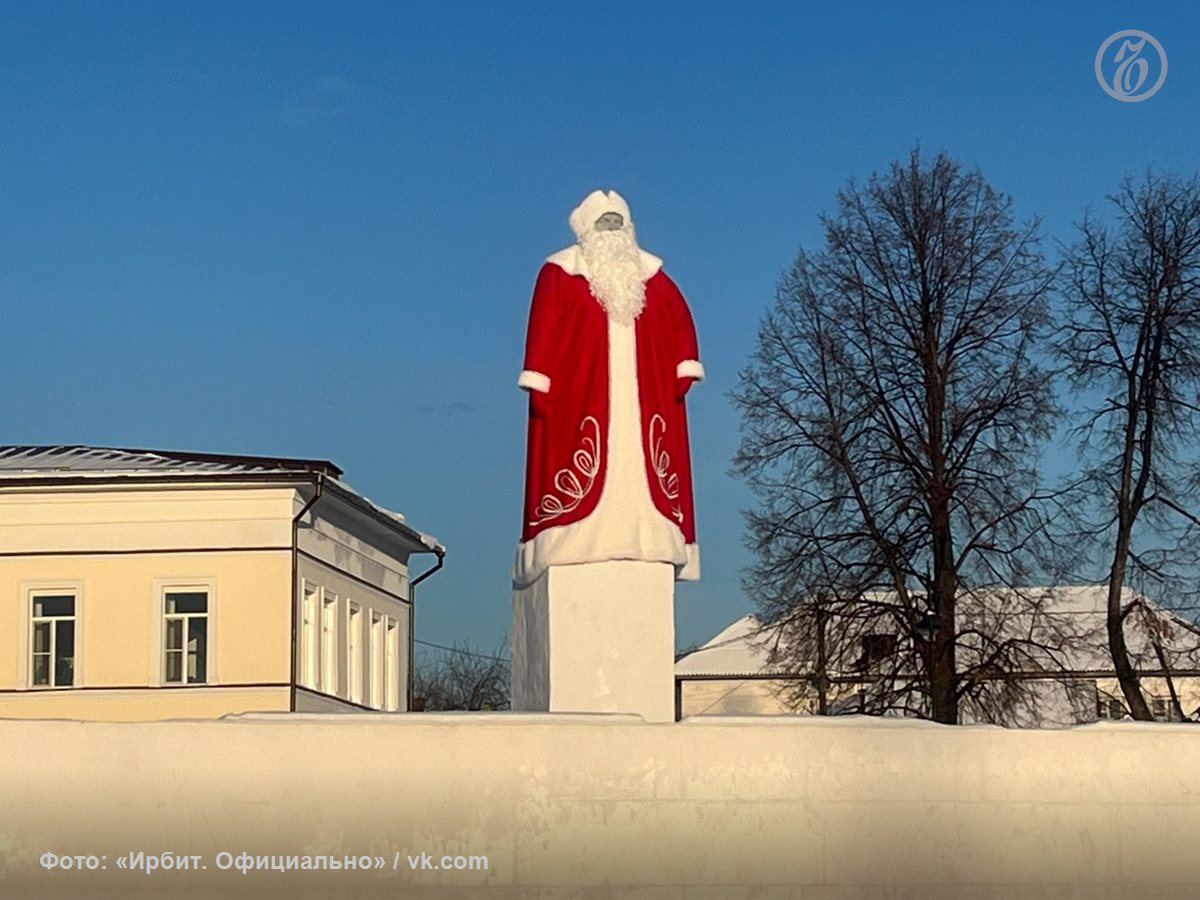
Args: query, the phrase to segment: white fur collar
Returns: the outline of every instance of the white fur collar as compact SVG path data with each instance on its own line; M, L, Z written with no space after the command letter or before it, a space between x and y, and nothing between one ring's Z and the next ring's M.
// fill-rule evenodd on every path
M557 265L569 274L588 277L588 272L581 248L577 243L555 253L547 258L546 262ZM663 261L659 258L639 248L643 275L643 279L647 280L661 269Z

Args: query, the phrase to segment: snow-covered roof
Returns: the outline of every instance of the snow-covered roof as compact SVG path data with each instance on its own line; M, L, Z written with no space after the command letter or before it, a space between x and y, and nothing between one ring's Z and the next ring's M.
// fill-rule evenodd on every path
M446 551L438 540L409 526L401 513L379 505L355 490L341 478L343 471L329 460L91 446L85 445L8 445L0 447L0 486L66 483L119 483L125 481L183 478L194 480L252 477L257 480L274 476L290 480L317 476L352 503L391 523L398 531L436 554Z
M1047 645L1053 644L1057 635L1062 635L1061 657L1067 668L1082 672L1106 672L1112 670L1113 664L1107 637L1107 584L1025 588L1020 591L985 590L959 599L960 625L979 625L982 631L1013 637L1033 638ZM1128 650L1137 665L1158 668L1151 630L1157 631L1162 648L1172 651L1176 664L1192 668L1200 664L1200 630L1155 601L1126 586L1122 590L1121 607L1133 609L1126 621L1125 633Z
M675 675L758 675L769 671L768 659L773 630L763 628L761 621L755 615L747 615L735 621L698 648L682 657L675 664Z
M1019 592L986 589L960 598L958 606L960 625L977 624L996 634L1027 635L1040 629L1047 636L1066 635L1059 650L1067 668L1082 672L1105 672L1112 669L1112 660L1108 650L1106 627L1107 586L1102 584L1023 589ZM769 666L769 650L779 638L778 631L751 614L738 619L700 647L676 660L676 676L740 676L782 674L784 669ZM1200 666L1200 629L1151 600L1125 587L1121 604L1136 603L1153 621L1161 633L1161 645L1186 666ZM1136 609L1125 631L1131 655L1157 669L1152 640Z

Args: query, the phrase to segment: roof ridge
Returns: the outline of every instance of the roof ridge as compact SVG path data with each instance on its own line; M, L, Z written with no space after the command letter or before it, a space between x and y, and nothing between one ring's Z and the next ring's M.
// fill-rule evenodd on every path
M172 468L193 465L216 468L223 466L260 470L280 469L284 470L321 473L338 479L345 473L330 460L298 457L216 453L196 451L78 444L52 444L48 445L0 445L0 468L12 471L15 467L2 465L6 460L28 462L40 460L44 462L57 461L74 456L81 460L112 461L119 464L121 457L157 462L156 468ZM95 469L104 467L91 466L48 465L27 467L25 471L34 470Z

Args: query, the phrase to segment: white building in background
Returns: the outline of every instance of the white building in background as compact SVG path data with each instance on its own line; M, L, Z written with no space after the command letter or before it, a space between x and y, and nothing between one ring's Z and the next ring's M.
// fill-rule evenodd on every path
M0 635L0 716L125 720L212 716L249 711L401 711L410 705L413 586L442 565L445 550L435 539L409 526L403 516L374 504L341 480L342 471L329 461L78 446L2 446L0 450ZM410 580L409 563L415 553L434 557L424 574Z
M1106 626L1106 585L1090 585L1028 590L1039 594L1038 624L1031 624L1030 614L1021 612L992 619L991 627L1008 634L1029 633L1032 626L1063 637L1056 648L1059 659L1016 673L1035 697L1034 709L1002 724L1024 727L1061 727L1104 719L1121 719L1128 715L1108 650ZM797 669L771 662L772 648L781 641L780 632L750 614L737 620L698 648L681 656L675 664L677 718L706 715L757 715L816 714L816 660L807 660ZM1126 624L1126 638L1147 699L1157 719L1173 718L1168 674L1186 717L1200 717L1200 627L1126 588L1125 603L1135 607ZM902 647L903 637L877 629L878 633L862 635L855 647L830 648L827 668L829 712L833 714L858 712L862 700L881 679L879 664ZM1155 638L1163 652L1165 670L1154 646ZM960 661L969 664L969 655L959 651Z

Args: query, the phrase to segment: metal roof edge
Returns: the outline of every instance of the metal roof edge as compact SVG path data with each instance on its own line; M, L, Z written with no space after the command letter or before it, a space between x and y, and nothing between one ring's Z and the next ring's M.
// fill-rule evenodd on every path
M266 472L184 472L169 470L158 472L142 470L125 472L98 471L93 474L72 473L59 475L21 475L14 477L0 476L0 491L10 488L39 487L114 486L129 484L153 484L167 482L186 484L209 482L277 483L286 484L312 481L317 473L301 470Z
M326 478L325 482L328 488L355 507L371 515L373 519L387 526L418 546L413 552L432 552L440 555L446 553L446 548L430 536L419 531L397 517L400 514L394 514L373 502L339 479Z

